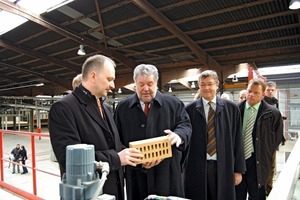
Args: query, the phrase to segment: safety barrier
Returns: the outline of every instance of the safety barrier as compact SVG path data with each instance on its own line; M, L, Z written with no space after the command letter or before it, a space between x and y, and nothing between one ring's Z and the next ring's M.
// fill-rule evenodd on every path
M268 197L268 200L289 200L293 199L293 195L295 190L295 187L298 180L299 182L299 170L300 158L299 154L300 150L300 140L298 139L291 152L286 163L285 163L283 168L279 176L274 184L273 188L270 193Z
M49 134L44 134L39 130L36 132L14 131L10 130L0 130L0 183L0 187L1 187L11 192L26 199L35 200L39 200L44 198L37 196L37 177L36 173L37 171L55 176L60 176L55 174L44 171L36 168L36 152L35 137L37 137L40 139L43 137L49 138ZM30 137L31 143L31 157L32 165L31 167L26 165L27 168L31 168L32 170L32 176L33 192L31 193L20 189L9 184L5 183L4 176L4 162L8 162L13 163L11 160L5 159L3 155L4 155L3 149L4 145L3 140L3 136L4 134L8 134L21 135ZM19 163L14 163L16 165L23 166L25 166Z

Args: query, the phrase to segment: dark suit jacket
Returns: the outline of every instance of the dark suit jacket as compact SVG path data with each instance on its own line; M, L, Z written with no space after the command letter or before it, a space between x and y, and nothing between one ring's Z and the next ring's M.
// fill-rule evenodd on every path
M123 176L122 169L119 157L117 153L122 150L123 146L120 140L117 129L113 120L111 112L107 108L106 106L103 106L106 117L107 123L100 117L100 113L96 102L96 98L87 90L81 85L75 89L74 92L66 96L52 105L49 115L49 129L51 141L55 155L59 163L62 174L65 173L66 151L66 146L69 145L84 143L82 144L93 144L95 148L95 157L96 161L108 162L110 167L110 172L104 186L104 193L114 195L119 199L124 199L123 188Z
M184 104L178 98L168 95L162 94L158 90L155 99L154 99L147 118L144 113L139 100L136 94L128 98L121 101L118 105L114 117L123 143L127 146L132 141L167 135L163 131L169 129L179 135L185 143L178 148L172 145L172 158L166 158L158 165L148 170L143 170L139 167L126 166L126 177L127 197L131 200L136 200L145 199L148 195L153 194L165 196L173 195L174 196L184 197L183 186L181 175L182 170L180 162L182 155L182 151L186 149L190 141L191 133L191 127L189 118L185 110Z
M255 123L253 129L252 135L254 143L253 142L254 148L254 152L257 164L256 168L257 170L257 180L259 186L267 184L272 167L272 156L275 152L279 145L282 139L283 127L283 122L280 111L275 107L270 105L263 100L262 100L258 111ZM245 106L246 101L244 101L239 104L240 111L241 109L242 119L244 114Z

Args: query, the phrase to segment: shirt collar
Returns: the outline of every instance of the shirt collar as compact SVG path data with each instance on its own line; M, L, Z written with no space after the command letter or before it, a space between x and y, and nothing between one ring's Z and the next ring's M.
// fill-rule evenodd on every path
M204 106L208 105L209 102L213 102L215 106L216 104L216 97L215 95L212 101L209 101L207 100L203 98L202 97Z
M87 89L81 84L77 87L80 88L85 95L92 99L95 99L97 102L97 98ZM100 97L99 99L102 104L106 99L106 97Z
M256 110L258 110L259 107L261 103L261 101L259 102L253 106L252 107ZM247 109L252 106L250 105L246 100L246 109Z

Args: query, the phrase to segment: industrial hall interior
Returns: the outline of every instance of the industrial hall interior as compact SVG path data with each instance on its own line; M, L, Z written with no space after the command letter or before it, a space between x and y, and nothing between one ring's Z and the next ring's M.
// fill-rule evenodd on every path
M189 109L193 103L207 101L204 91L215 88L214 101L221 99L239 110L239 119L231 124L240 123L240 129L246 129L242 122L243 116L240 106L241 92L246 90L245 105L250 105L252 80L263 80L266 88L261 97L266 99L268 87L273 87L271 98L276 105L282 127L282 141L275 149L272 169L274 173L270 178L271 190L263 194L267 200L300 200L299 161L300 143L298 139L300 132L300 0L99 0L0 0L0 196L0 200L39 199L75 199L73 195L85 196L76 199L125 199L130 200L131 192L128 188L140 184L129 182L127 170L139 166L141 172L163 165L168 161L176 158L177 152L191 154L195 131ZM102 161L95 151L109 144L110 137L104 146L82 143L68 146L61 157L52 137L52 131L60 129L69 132L67 121L92 118L94 113L100 113L110 131L118 134L112 136L112 140L117 141L113 146L121 151L110 156L120 155L118 162L122 167L116 172L115 166ZM190 134L184 135L166 129L163 138L153 138L145 141L138 137L142 146L136 147L135 143L123 144L127 139L123 134L130 131L144 130L149 124L160 127L167 123L169 112L155 113L158 117L149 122L151 117L158 105L164 106L164 102L179 103L177 110L172 110L172 114L181 111L191 118L185 131L189 130ZM93 76L87 71L88 61L98 55L102 56L114 66L109 72ZM159 153L142 154L150 160L141 164L135 160L122 161L120 152L132 154L131 148L138 154L151 148L159 149ZM146 199L192 199L181 195L171 194L156 194L153 188L154 193L150 194ZM154 88L156 97L146 104L141 96L139 88ZM123 198L115 197L112 189L106 189L114 181L121 185ZM139 111L151 110L141 117L135 116L136 112L125 109L127 102L133 108L136 102ZM128 117L138 121L146 120L145 124L126 130ZM142 66L157 70L155 75L139 74L138 68ZM97 98L89 108L85 98L77 94L79 90L89 96ZM154 84L137 84L140 76L144 82L148 76L154 78ZM203 81L209 79L212 73L217 75L217 84ZM86 175L75 175L79 168L89 170ZM118 171L121 175L123 185L114 179ZM88 85L93 77L97 81L90 91ZM69 108L66 102L78 98L78 105L73 103ZM18 160L12 155L16 148L21 152ZM88 123L90 132L101 128L92 126ZM67 161L66 166L61 166L60 160ZM94 138L88 138L84 141L96 142ZM74 111L79 118L68 115ZM80 76L78 85L74 85L74 81ZM78 131L86 130L75 124ZM83 161L82 166L71 162ZM188 171L189 162L187 158L185 163ZM175 183L164 180L167 184L174 185ZM209 107L203 114L209 115ZM86 111L91 112L88 116L82 113ZM59 140L64 137L55 133ZM74 139L70 131L69 139ZM62 141L59 145L66 145ZM268 101L261 100L262 104Z

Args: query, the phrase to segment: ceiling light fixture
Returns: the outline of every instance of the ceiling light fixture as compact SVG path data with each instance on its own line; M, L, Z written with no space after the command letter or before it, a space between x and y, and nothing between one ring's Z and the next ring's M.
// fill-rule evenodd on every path
M171 94L172 90L171 85L168 90L168 92L170 92Z
M80 44L79 49L77 53L79 55L86 55L86 53L84 49L84 45L81 45Z
M289 9L296 10L294 9L299 9L300 7L300 0L291 0L289 5Z
M9 88L1 88L0 91L4 91L18 89L32 87L36 86L34 87L39 87L44 85L44 83L39 83L37 84L23 85L11 87Z
M118 91L119 94L123 93L122 92L121 88L119 88Z
M234 75L232 79L232 82L238 82L238 80L237 75Z
M37 87L44 86L44 83L39 83L34 85Z
M193 81L191 85L191 88L194 88L192 89L196 88L195 82Z

